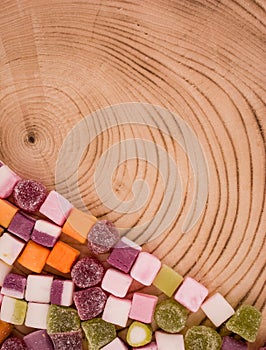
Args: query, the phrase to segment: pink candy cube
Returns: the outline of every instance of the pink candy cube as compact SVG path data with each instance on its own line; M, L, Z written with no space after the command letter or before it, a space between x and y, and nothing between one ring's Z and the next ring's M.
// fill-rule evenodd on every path
M103 312L102 319L107 322L123 327L125 327L127 323L131 306L131 301L127 299L123 299L115 297L111 295L108 298Z
M183 335L179 334L171 334L160 331L156 331L155 334L158 350L185 350Z
M103 278L102 283L102 289L116 296L121 298L125 297L132 282L132 278L127 274L121 272L115 269L111 268L109 268L106 272Z
M0 167L0 198L6 198L10 196L16 184L21 178L12 171L8 166L4 165Z
M155 307L158 300L159 299L155 296L141 293L134 293L132 301L132 304L129 316L131 319L146 323L151 323L153 320L153 316Z
M149 253L145 252L140 252L137 258L135 263L132 268L130 273L131 277L146 286L150 286L160 269L161 265L161 264L160 260L153 255Z
M121 341L118 337L116 338L111 342L105 346L100 349L102 350L127 350L128 348L122 341L122 339Z

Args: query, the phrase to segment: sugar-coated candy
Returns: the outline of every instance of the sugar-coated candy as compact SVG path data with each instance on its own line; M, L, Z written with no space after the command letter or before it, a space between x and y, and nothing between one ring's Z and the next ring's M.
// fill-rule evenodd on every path
M108 298L103 311L102 319L113 324L123 327L125 327L127 323L131 306L131 301L128 299L123 298L123 299L115 297L111 295Z
M185 349L188 350L220 350L222 345L222 339L220 335L212 328L204 326L194 326L189 329L188 330L185 336Z
M149 253L145 252L140 252L132 268L130 273L131 277L146 286L150 286L160 269L161 265L161 264L160 260L153 255Z
M53 190L48 194L48 195L39 210L41 214L45 215L47 217L55 223L60 226L62 226L68 217L73 207L73 205L65 198L57 192Z
M155 337L158 349L159 350L185 350L185 347L183 335L179 334L170 334L160 331L156 331L155 333Z
M0 318L0 344L10 335L13 329L13 325L11 325L11 324L1 320Z
M19 209L12 204L5 200L1 199L0 200L0 225L6 228L8 228L9 225L11 221Z
M32 218L22 213L18 212L17 212L8 227L8 231L13 234L17 236L25 241L27 241L30 239L33 228L35 224L35 220Z
M21 209L29 213L33 213L38 211L41 206L46 198L48 194L46 187L40 183L34 180L28 179L23 179L18 181L15 186L13 191L13 195L16 205Z
M107 299L107 295L104 292L100 287L92 287L74 293L74 297L73 297L75 305L78 311L79 316L81 320L88 320L93 318L99 315L104 309L105 304Z
M164 264L163 264L160 270L156 276L152 284L160 290L166 295L170 297L173 295L177 288L182 282L183 281L183 277L174 270L168 266Z
M3 261L0 258L0 286L2 286L5 278L12 269L12 266L8 264L7 264Z
M183 329L187 320L188 312L185 307L184 307L173 299L167 299L157 304L155 309L154 316L155 321L160 328L165 331L169 333L176 333Z
M31 239L35 242L43 246L48 247L53 247L55 244L61 233L61 227L58 226L45 220L37 220L34 227L32 232Z
M133 347L136 347L143 346L151 342L152 338L152 329L150 325L142 323L138 321L134 321L130 326L128 330L126 339L128 344Z
M51 290L50 297L50 301L53 305L54 304L65 306L70 306L73 302L74 283L70 280L61 280L55 279L57 280L53 280Z
M230 319L226 323L227 329L239 335L244 339L250 342L255 342L257 335L260 325L262 317L261 312L254 307L249 305L242 305Z
M0 198L6 198L10 196L16 184L21 178L12 171L8 166L4 165L3 164L0 168Z
M71 276L73 281L77 287L81 288L85 288L92 287L100 283L103 277L104 273L104 268L101 262L98 260L94 258L89 257L85 257L80 259L80 260L76 262L71 271Z
M50 253L49 249L40 245L36 243L31 240L29 240L25 248L20 256L17 261L20 264L29 270L34 271L32 272L40 273L44 267Z
M27 302L23 300L20 300L6 296L4 296L2 301L0 318L3 321L11 323L15 325L22 325L24 322L25 317L27 308Z
M24 298L26 283L26 279L24 276L17 274L13 273L9 273L5 278L1 291L2 294L5 295L19 299L23 299Z
M153 316L154 312L158 299L156 296L142 293L135 292L133 295L132 301L132 305L130 311L129 317L132 319L142 322L147 323L151 323L153 320Z
M28 275L27 280L25 298L27 301L43 303L49 303L50 301L50 296L53 279L53 277L52 276L44 275Z
M201 306L201 308L203 311L216 327L218 327L229 318L234 314L234 310L232 307L220 293L216 293L204 302Z
M80 254L80 251L61 241L58 241L54 246L50 254L49 255L46 263L53 268L63 273L69 273L73 264Z
M134 350L158 350L158 348L156 342L152 342L148 344L147 345L136 348L135 347L131 349Z
M26 343L27 347L28 350L53 350L54 348L53 344L46 330L39 330L34 332L33 332L23 337L24 342Z
M116 333L115 326L112 324L105 321L100 318L93 318L93 319L86 321L82 322L81 324L87 340L89 349L94 350L98 350L112 341L116 338Z
M101 350L128 350L128 348L125 344L120 338L116 337L115 339L108 344L101 348Z
M128 273L133 265L138 255L142 248L132 241L125 237L122 237L120 241L115 245L110 254L107 260L108 263L112 266L120 270L125 273Z
M21 339L17 337L11 337L7 339L6 339L2 345L1 348L1 350L28 350L26 345L24 341Z
M51 304L49 307L47 318L47 332L49 335L55 333L61 333L74 331L78 331L80 328L80 320L78 315L77 310L68 307L53 305L55 304Z
M29 301L26 315L25 324L28 328L29 327L41 329L46 329L47 325L47 316L49 308L49 304L37 303L30 302Z
M10 265L12 265L15 261L19 255L23 248L25 244L23 242L9 234L9 233L5 232L0 238L0 259L1 259L6 263Z
M106 253L118 242L119 238L119 234L116 228L113 223L107 220L102 220L94 224L88 234L88 246L94 254L99 254Z
M237 340L229 336L224 336L222 342L222 346L221 350L247 350L248 348L247 343L243 342L244 341Z
M207 297L208 293L208 289L194 279L190 277L186 277L179 289L177 291L174 297L176 301L183 305L184 306L191 311L194 312L198 311L198 310L206 297Z
M55 350L81 350L83 349L82 342L82 332L83 331L80 330L76 331L67 332L59 333L54 333L50 335L51 338L54 345Z
M133 280L131 276L122 272L119 271L113 268L109 268L106 272L104 276L102 281L102 285L101 285L104 290L118 297L124 297L127 293L130 286Z

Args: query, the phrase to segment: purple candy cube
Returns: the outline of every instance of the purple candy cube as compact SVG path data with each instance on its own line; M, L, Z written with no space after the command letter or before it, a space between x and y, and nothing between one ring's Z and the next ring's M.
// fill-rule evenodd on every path
M81 320L89 320L97 316L101 313L103 312L107 299L107 295L104 292L100 287L90 287L92 288L85 289L74 293L74 302L76 307L78 311L79 316Z
M4 342L1 347L1 350L28 350L26 345L24 341L22 339L15 337L11 337L4 341Z
M23 339L27 346L28 350L53 350L54 348L53 344L49 336L46 331L47 330L39 330L34 332L33 332L25 336L24 337Z
M46 247L53 247L61 233L61 227L44 220L37 220L34 227L31 237L32 240L37 243Z
M81 350L83 349L82 342L82 332L83 331L80 330L76 331L60 333L54 333L50 335L56 350Z
M18 299L23 299L24 297L26 285L26 278L23 276L18 274L12 273L10 273L5 277L1 291L1 294Z
M17 213L16 213L10 224L8 228L8 231L13 234L14 234L22 239L27 242L30 239L31 233L35 224L35 220L34 219L19 212Z
M246 343L242 341L237 340L229 336L225 336L224 338L223 336L223 341L221 350L247 350L248 348L247 343Z
M73 302L74 283L70 280L53 280L50 297L52 305L53 304L65 306L70 306Z

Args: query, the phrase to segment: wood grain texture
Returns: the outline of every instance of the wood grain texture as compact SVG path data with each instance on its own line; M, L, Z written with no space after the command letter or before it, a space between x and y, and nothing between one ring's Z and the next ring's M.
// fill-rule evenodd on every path
M257 342L248 348L255 350L265 342L266 317L265 300L265 124L266 107L265 102L265 1L261 0L180 0L133 1L31 0L2 0L0 14L0 158L21 176L40 180L50 189L55 187L55 169L60 148L68 132L81 120L95 111L113 105L129 102L144 102L161 106L180 116L194 131L203 148L209 171L209 191L205 209L196 225L186 234L182 233L181 227L193 198L193 172L186 155L173 138L148 125L140 127L121 125L105 131L89 144L80 164L79 175L79 187L88 209L99 218L108 218L122 228L132 227L152 219L156 215L164 194L164 182L159 171L144 160L128 160L118 166L112 177L112 188L105 191L113 191L122 202L133 198L132 186L136 179L145 179L150 190L148 198L138 212L121 214L99 199L93 176L103 153L121 140L134 139L148 140L161 146L175 160L182 182L182 206L176 209L176 219L162 234L144 247L182 274L194 277L208 287L211 293L219 290L234 307L246 303L254 305L263 312L263 323ZM202 322L208 324L202 312L190 316L189 324ZM75 199L70 189L65 195L75 204ZM80 247L84 254L87 248Z

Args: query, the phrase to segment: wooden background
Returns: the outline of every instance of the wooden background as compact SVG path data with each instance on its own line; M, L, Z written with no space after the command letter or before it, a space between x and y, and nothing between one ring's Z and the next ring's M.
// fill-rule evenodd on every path
M106 188L106 192L114 192L122 202L131 198L134 179L145 179L150 191L147 199L136 213L122 214L106 205L98 196L93 175L104 152L115 143L128 138L151 140L160 145L175 159L182 182L182 207L176 209L176 219L159 237L145 245L145 249L153 253L165 263L173 267L182 274L192 276L207 286L211 292L220 291L234 307L246 303L254 305L263 312L263 323L257 342L249 348L256 349L265 342L266 317L265 302L265 191L265 12L266 2L262 0L157 0L133 1L31 0L1 0L0 13L0 158L21 176L40 180L50 189L55 188L55 173L59 150L68 132L84 117L101 108L128 102L145 102L161 106L178 115L193 129L204 151L209 171L209 193L204 211L197 223L188 233L183 234L181 228L193 197L193 172L185 153L172 138L150 127L118 126L102 133L88 146L79 170L79 187L88 210L99 218L108 218L122 228L133 227L153 218L159 209L164 193L164 184L157 169L144 160L127 160L118 167L112 177L112 188ZM189 318L189 324L207 322L202 312L198 313ZM65 195L75 204L75 199L70 189Z

